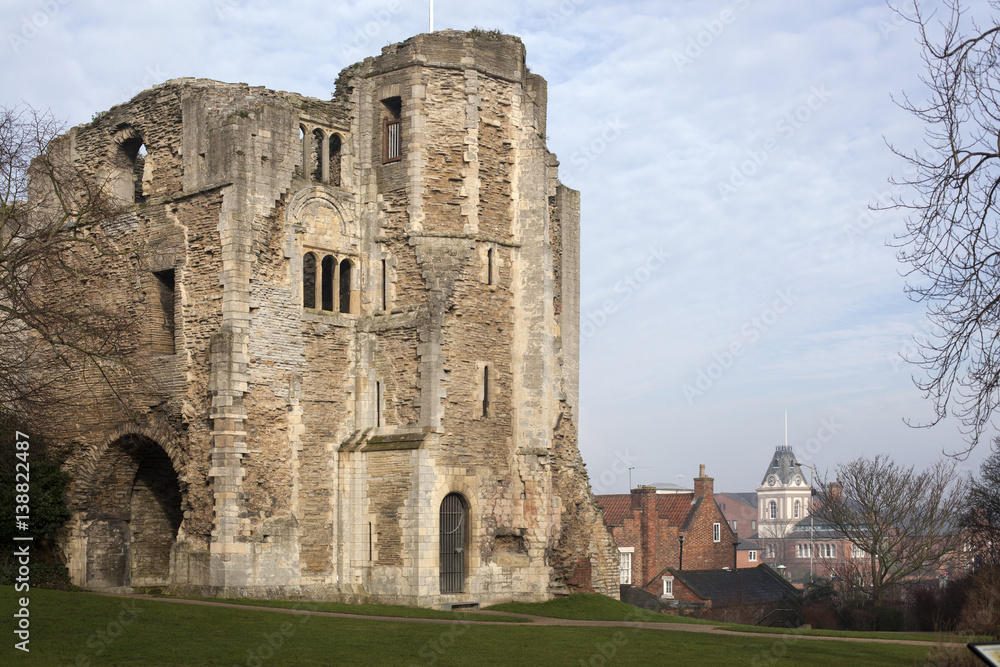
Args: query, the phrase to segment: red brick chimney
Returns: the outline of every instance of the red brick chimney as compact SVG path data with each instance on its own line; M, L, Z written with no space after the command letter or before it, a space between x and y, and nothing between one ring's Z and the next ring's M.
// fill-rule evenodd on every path
M705 473L705 464L700 464L699 469L699 476L694 479L694 494L695 498L714 498L714 478L707 477Z

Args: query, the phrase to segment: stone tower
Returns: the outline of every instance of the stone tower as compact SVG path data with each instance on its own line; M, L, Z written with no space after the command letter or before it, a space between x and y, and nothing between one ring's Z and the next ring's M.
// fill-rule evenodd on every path
M93 409L61 421L54 435L69 453L73 518L65 530L64 549L75 583L100 588L155 586L214 594L258 596L293 595L445 606L547 598L569 590L593 590L617 597L617 552L592 495L577 445L579 281L579 194L559 184L557 159L545 147L546 82L526 70L523 45L513 36L445 31L411 38L341 72L333 101L208 80L180 79L162 84L70 131L52 147L133 207L133 212L92 231L135 251L136 261L94 271L99 288L132 305L146 322L134 367L143 369L123 410L106 390Z

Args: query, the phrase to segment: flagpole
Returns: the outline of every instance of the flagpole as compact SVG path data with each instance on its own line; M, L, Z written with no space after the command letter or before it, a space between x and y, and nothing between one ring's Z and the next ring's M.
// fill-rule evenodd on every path
M434 32L433 22L434 24L434 19L433 0L429 0L429 32Z

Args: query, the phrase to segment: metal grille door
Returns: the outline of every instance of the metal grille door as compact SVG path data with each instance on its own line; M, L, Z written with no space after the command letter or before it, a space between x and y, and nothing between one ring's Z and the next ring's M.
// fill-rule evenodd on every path
M464 555L466 512L464 502L460 495L455 493L447 495L442 502L440 512L440 587L441 593L462 593L464 582Z

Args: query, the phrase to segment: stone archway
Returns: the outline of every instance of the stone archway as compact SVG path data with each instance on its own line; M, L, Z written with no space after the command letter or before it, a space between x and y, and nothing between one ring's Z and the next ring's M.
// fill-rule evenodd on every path
M86 570L85 585L90 588L107 588L163 586L170 584L171 551L176 541L183 514L181 508L182 496L177 474L168 453L150 438L140 435L126 434L109 443L96 462L85 501Z

